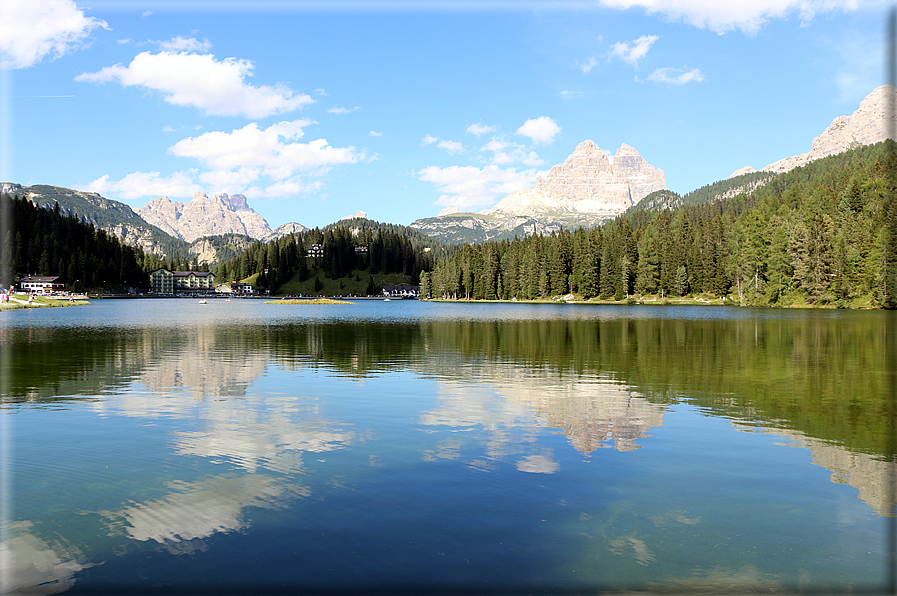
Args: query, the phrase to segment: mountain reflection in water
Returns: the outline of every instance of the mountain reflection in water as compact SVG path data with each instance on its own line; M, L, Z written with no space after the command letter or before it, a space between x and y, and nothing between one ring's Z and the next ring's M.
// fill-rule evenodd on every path
M181 322L176 332L164 325L6 325L0 347L15 350L2 386L4 414L15 415L23 456L46 459L67 483L65 504L30 499L47 491L49 480L33 474L29 463L16 464L22 499L3 531L4 590L38 586L38 594L102 586L104 574L127 573L115 565L141 546L176 556L209 557L224 537L252 536L291 511L328 505L302 527L328 532L385 531L347 499L361 493L394 519L391 531L414 518L415 507L393 508L393 500L377 475L388 469L410 490L435 470L460 465L490 492L489 474L507 478L510 469L533 479L566 476L574 462L601 461L626 478L632 461L652 469L648 459L618 459L642 451L682 408L726 423L732 432L777 436L781 445L809 450L812 464L826 468L831 483L849 485L877 516L893 516L895 501L887 483L894 473L888 446L888 397L884 313L727 316L707 316L519 317L505 320L449 317L295 319ZM589 571L607 585L645 588L636 569L649 568L660 574L649 585L717 586L728 580L742 586L793 587L795 578L757 565L678 568L643 528L620 521L632 515L660 533L707 527L713 512L674 507L643 514L627 507L602 513L583 509L574 534L602 545L601 567ZM74 444L66 465L57 453L29 442L27 433L42 426L52 413L94 419L97 444ZM133 436L133 451L113 457L101 474L82 456L119 446ZM73 487L82 477L95 495L78 494ZM106 438L104 419L123 427ZM285 578L286 585L303 585L308 576ZM692 435L690 449L703 448L700 435ZM858 585L829 578L822 585ZM607 576L609 560L624 565ZM43 362L39 376L29 363ZM566 508L564 497L550 507ZM684 432L675 425L664 434ZM341 510L348 521L334 521Z

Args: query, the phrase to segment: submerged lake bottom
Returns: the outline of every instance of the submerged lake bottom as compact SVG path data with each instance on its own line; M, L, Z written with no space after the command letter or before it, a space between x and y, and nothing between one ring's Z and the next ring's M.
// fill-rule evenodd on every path
M893 572L894 493L892 347L895 313L690 307L474 304L369 301L348 305L274 305L251 301L107 300L81 307L0 313L3 522L0 538L0 593L392 593L693 592L851 593L887 591Z

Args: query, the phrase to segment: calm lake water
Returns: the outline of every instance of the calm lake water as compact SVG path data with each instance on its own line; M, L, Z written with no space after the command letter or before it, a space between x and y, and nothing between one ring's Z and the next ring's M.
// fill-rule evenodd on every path
M29 589L36 593L276 591L299 589L336 593L676 591L850 592L883 590L890 578L890 530L894 519L888 333L897 313L685 307L460 304L376 301L344 306L268 305L261 301L109 300L84 307L0 312L3 509L0 592Z

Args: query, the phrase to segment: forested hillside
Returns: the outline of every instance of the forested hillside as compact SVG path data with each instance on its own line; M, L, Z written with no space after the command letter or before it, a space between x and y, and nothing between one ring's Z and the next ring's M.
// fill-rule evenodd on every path
M534 299L570 294L583 298L623 299L634 296L683 296L695 293L717 298L730 295L743 305L833 304L841 306L894 306L893 268L897 260L891 239L895 237L892 174L897 168L893 142L864 147L820 160L775 177L750 193L660 212L645 210L629 212L602 227L506 241L464 246L451 257L438 262L431 275L423 276L422 285L433 297L475 299Z
M300 233L287 235L267 243L257 243L237 257L219 264L215 271L219 280L237 281L257 274L255 286L276 293L286 282L302 282L318 275L331 279L340 279L364 271L369 275L377 273L402 275L410 283L417 284L421 271L430 271L437 258L448 256L448 249L445 245L409 228L359 218L333 223L322 230L317 228ZM314 244L324 245L323 257L306 257L308 247ZM367 252L357 252L356 247L367 247Z
M69 289L77 291L99 289L143 288L149 283L144 269L158 263L157 257L145 255L142 249L125 245L119 239L92 225L62 214L57 203L52 209L41 208L28 200L2 195L0 199L0 213L11 225L7 228L0 248L1 276L0 283L8 287L17 275L61 276Z

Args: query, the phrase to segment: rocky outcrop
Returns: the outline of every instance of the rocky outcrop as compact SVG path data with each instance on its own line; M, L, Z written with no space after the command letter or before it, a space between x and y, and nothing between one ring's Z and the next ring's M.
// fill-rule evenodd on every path
M735 178L742 175L756 172L755 168L750 166L746 166L737 170L730 175L729 179Z
M624 144L619 148L612 161L592 140L586 140L578 145L573 153L561 164L554 166L544 178L538 176L535 187L514 192L493 207L478 214L458 212L453 206L442 210L438 217L418 220L412 223L411 227L446 242L479 242L525 236L537 233L548 233L564 228L593 227L620 214L643 198L656 191L666 189L664 173L650 164L631 146Z
M201 237L234 233L246 235L258 239L268 234L272 231L264 218L250 207L244 195L215 194L211 197L199 191L189 203L172 202L167 196L152 200L137 212L149 223L156 226L177 238L190 242Z
M888 139L887 122L887 115L897 89L889 85L884 85L877 88L862 101L858 109L850 116L840 116L834 119L827 129L813 140L811 151L780 160L763 168L762 170L779 173L786 172L815 160L841 153L859 146L873 144Z
M48 209L55 209L57 204L62 215L75 218L84 223L90 223L96 227L116 236L126 244L142 248L145 252L166 255L178 241L172 238L164 231L150 224L143 219L129 206L120 202L107 199L96 193L46 185L37 185L26 187L19 184L5 182L0 184L0 193L26 198L36 205Z
M266 243L272 240L291 234L298 234L307 230L307 227L295 222L289 222L291 223L284 224L278 227L271 232L259 238L260 241Z
M573 153L562 164L554 166L544 178L538 177L534 188L514 192L484 214L535 216L559 212L599 214L609 218L619 214L652 192L666 188L664 172L646 162L634 148L624 143L617 151L612 162L604 152L591 140L586 140L578 145Z

